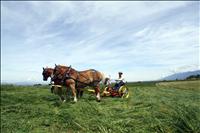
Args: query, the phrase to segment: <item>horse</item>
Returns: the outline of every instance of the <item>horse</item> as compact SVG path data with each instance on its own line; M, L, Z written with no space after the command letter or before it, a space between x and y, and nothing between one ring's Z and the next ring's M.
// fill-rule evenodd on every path
M63 94L62 89L62 85L61 87L62 83L60 82L58 81L60 80L55 80L51 79L53 78L53 73L54 69L52 68L47 68L49 67L44 68L43 66L43 71L42 73L44 82L45 81L47 81L49 77L50 78L51 78L50 84L52 85L51 88L51 93L53 93L58 94L61 100L61 101L65 101L64 96L61 94ZM82 97L83 93L83 91L81 90L77 90L77 97L80 97L78 98ZM53 84L51 83L54 82Z
M53 74L53 80L58 80L64 84L72 90L72 94L74 98L74 102L77 102L76 93L76 89L84 88L88 86L93 87L95 90L96 95L96 99L99 103L100 101L100 82L105 80L105 78L104 74L94 69L91 69L83 71L78 71L71 67L72 66L67 67L69 66L56 65L55 63L55 66Z
M58 94L62 102L63 101L65 100L63 95L62 94L62 86L58 85L61 83L55 80L55 81L52 80L53 76L53 73L54 69L52 68L47 68L49 67L44 68L43 66L43 72L42 73L43 77L43 81L47 81L49 77L50 78L51 78L50 84L53 86L51 86L51 93ZM53 85L52 85L52 82L54 82Z

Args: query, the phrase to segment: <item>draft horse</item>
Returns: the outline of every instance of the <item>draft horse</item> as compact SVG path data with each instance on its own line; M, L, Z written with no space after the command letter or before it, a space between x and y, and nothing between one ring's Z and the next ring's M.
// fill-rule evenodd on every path
M53 80L58 80L62 83L68 87L72 90L72 94L74 98L74 102L77 102L76 93L76 89L79 89L84 88L88 86L92 87L95 89L96 99L98 101L100 101L100 82L104 80L104 74L96 70L92 69L87 70L83 71L78 71L73 68L70 66L66 66L56 65L55 63L55 66L53 74Z
M53 73L54 69L52 68L47 68L49 67L44 68L43 66L43 72L42 73L43 77L43 81L47 81L49 77L50 78L51 78L50 84L48 85L52 85L51 88L51 93L53 93L59 95L59 96L62 102L63 101L65 100L63 95L62 94L62 86L60 86L61 83L60 82L55 80L54 82L52 78L53 78Z
M61 87L62 83L60 81L55 79L54 81L53 79L53 75L54 69L52 68L47 68L49 67L44 68L43 66L43 71L42 73L44 82L45 81L47 81L49 77L51 79L50 84L51 85L52 85L51 89L51 93L53 93L58 94L61 100L62 101L64 101L65 100L63 95L62 94L62 85ZM77 97L82 97L83 93L83 91L81 90L77 90Z

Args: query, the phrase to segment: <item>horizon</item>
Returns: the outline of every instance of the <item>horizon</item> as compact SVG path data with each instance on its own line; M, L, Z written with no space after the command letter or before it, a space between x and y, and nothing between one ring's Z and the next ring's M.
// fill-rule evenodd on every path
M33 85L38 84L45 85L49 85L50 81L50 79L47 80L49 81L42 82L30 81L26 81L22 82L24 81L18 82L1 82L1 85ZM174 79L169 80L165 79L158 79L156 80L149 80L135 81L127 81L127 83L131 83L142 82L151 82L166 81L174 81ZM190 72L194 72L198 71L197 74L197 75L200 74L200 69L198 70L183 72L176 73L169 75L168 75L165 77L163 78L166 78L175 74L186 73ZM111 79L111 83L115 83L114 79ZM185 80L183 79L177 79L180 80Z
M42 81L42 67L54 67L54 64L70 65L78 71L89 69L95 69L108 75L113 79L117 78L119 70L123 72L126 81L130 82L157 80L172 74L187 71L200 70L199 59L200 54L199 33L199 2L182 1L174 2L168 2L164 1L160 2L138 2L134 1L130 2L98 2L94 1L80 2L63 1L55 2L49 2L31 1L25 2L21 1L15 2L7 1L1 1L1 80L1 84L4 82L12 83L21 82L30 82L48 84L48 82Z

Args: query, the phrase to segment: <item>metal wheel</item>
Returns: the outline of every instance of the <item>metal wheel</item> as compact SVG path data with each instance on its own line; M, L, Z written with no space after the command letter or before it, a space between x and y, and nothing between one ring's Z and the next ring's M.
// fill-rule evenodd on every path
M108 90L107 91L108 87L105 87L101 95L102 96L110 96L111 95L109 91Z
M121 97L122 98L128 98L129 97L129 93L128 88L124 85L122 86L121 86L119 90L119 94Z

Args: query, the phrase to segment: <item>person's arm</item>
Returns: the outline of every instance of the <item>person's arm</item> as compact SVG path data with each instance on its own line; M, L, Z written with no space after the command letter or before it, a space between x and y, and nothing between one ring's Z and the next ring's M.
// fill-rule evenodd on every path
M121 78L114 81L118 82L116 83L124 82L124 78Z
M120 80L120 81L125 82L125 79L122 77Z

